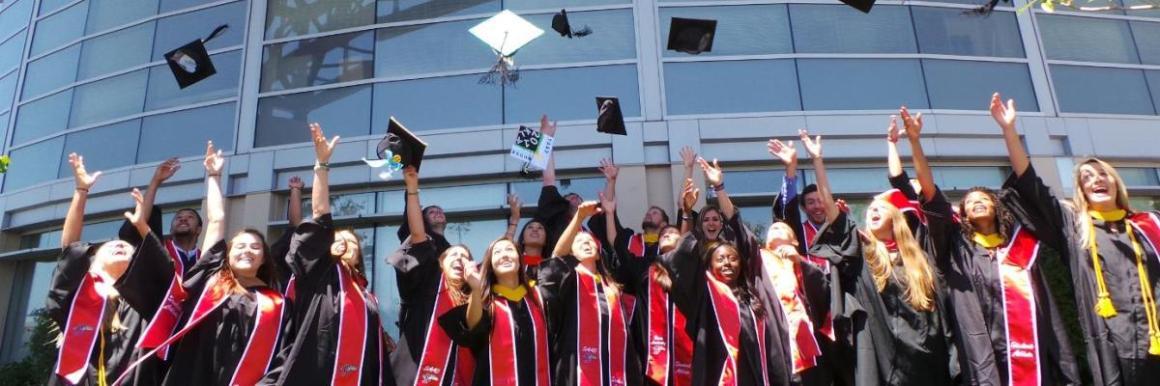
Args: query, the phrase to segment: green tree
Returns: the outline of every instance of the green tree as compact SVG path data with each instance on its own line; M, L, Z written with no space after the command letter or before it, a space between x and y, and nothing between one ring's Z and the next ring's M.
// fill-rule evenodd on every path
M19 361L0 366L0 378L3 384L14 386L32 386L45 384L51 374L55 361L57 349L55 343L59 334L59 329L42 308L34 312L35 324L28 342L28 356Z

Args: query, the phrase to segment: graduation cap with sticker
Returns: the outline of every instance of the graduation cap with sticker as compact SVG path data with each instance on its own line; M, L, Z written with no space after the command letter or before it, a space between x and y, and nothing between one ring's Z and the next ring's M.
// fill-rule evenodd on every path
M376 148L377 160L370 160L363 158L364 162L373 169L386 168L377 175L384 180L388 180L396 172L407 166L414 166L418 172L427 144L400 123L394 117L390 117L386 136L379 142Z
M183 89L195 84L215 74L216 70L205 46L206 43L220 35L224 30L228 28L228 24L224 24L217 27L204 39L197 39L169 52L165 53L164 57L180 88Z

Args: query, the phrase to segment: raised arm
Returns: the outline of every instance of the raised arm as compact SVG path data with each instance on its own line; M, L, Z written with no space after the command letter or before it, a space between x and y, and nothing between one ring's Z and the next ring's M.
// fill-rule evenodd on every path
M517 228L521 217L521 213L522 203L519 197L516 193L512 193L507 196L507 203L510 209L509 220L505 231L504 238L515 240Z
M901 135L900 131L897 124L897 116L892 115L890 124L888 127L887 143L888 153L887 159L888 163L888 172L890 177L897 177L902 175L904 171L897 143Z
M799 129L799 136L811 159L814 168L817 181L818 193L826 209L826 223L832 222L838 217L839 211L832 194L831 186L829 182L822 156L821 136L819 135L811 139L808 132L804 129Z
M595 214L600 213L599 203L595 201L586 201L581 204L556 244L553 253L553 258L570 255L573 241L575 237L579 232L582 224L585 219Z
M606 192L599 192L598 194L600 202L600 206L606 218L604 222L607 242L614 244L608 247L615 248L616 241L618 236L618 231L615 220L617 204L614 196L610 197Z
M304 187L304 183L298 176L292 176L289 181L289 185L290 191L288 207L288 219L290 227L295 227L302 222L303 218L302 211L302 190Z
M217 242L225 238L225 217L223 192L221 185L221 175L225 162L221 150L216 149L210 140L207 144L204 164L206 171L206 198L204 211L206 215L206 223L203 242L201 247L201 251L210 251Z
M694 227L692 215L694 205L699 200L700 190L694 186L691 178L686 178L681 193L681 225L680 230L682 234L688 234Z
M407 201L405 214L410 232L411 241L412 245L420 243L428 240L419 197L419 176L417 170L412 166L406 166L404 169L404 177L406 200Z
M329 184L328 179L329 169L329 160L340 136L336 136L329 140L327 140L321 127L318 123L311 123L310 128L316 156L316 163L314 169L314 179L312 187L312 212L313 218L317 219L326 214L331 213L329 198Z
M799 216L790 219L790 213L797 214L795 198L797 197L796 173L798 160L796 150L792 141L784 143L776 139L770 139L767 144L767 150L774 158L780 160L785 168L785 174L779 194L775 198L772 207L772 213L774 221L783 220L793 224L800 222Z
M484 281L480 267L474 262L464 262L464 279L471 289L466 311L466 324L469 330L473 329L481 322L483 315L484 295L490 291L490 288L484 288ZM484 256L483 259L490 259L490 256Z
M734 205L725 190L723 172L716 158L711 164L703 158L697 158L700 165L710 186L716 193L718 205L721 210L725 220L732 219L736 213Z
M1030 165L1029 159L1016 130L1015 123L1017 116L1014 99L1008 99L1007 103L1004 105L1001 100L1000 94L996 91L991 98L990 109L991 115L1002 129L1012 169L1016 176L1021 176L1026 172Z
M542 186L555 186L556 182L554 155L550 155L545 169L542 174ZM550 122L546 114L542 114L540 122L540 132L546 135L555 136L557 126L555 122Z
M690 146L685 146L680 151L680 155L682 160L683 174L683 179L687 180L692 178L697 159L697 154Z
M73 170L75 189L64 223L61 236L61 247L63 248L81 239L84 219L85 207L89 191L101 174L100 170L90 175L85 168L82 156L75 153L69 153L69 162Z
M936 190L932 172L925 154L920 140L920 136L923 125L922 113L920 112L914 115L910 114L907 108L904 105L899 112L905 127L905 133L911 146L912 155L912 159L922 191L921 193L924 201L929 201L933 199L936 193ZM892 116L892 126L897 126L893 122Z

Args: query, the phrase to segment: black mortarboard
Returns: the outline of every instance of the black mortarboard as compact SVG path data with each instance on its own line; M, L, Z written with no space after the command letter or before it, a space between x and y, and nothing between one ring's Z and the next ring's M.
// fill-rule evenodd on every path
M562 9L561 11L553 16L552 23L552 28L562 36L565 36L569 38L586 36L592 33L591 29L586 25L582 28L578 30L573 30L567 16L566 10Z
M380 159L386 159L388 150L393 156L399 156L397 160L392 159L391 161L400 163L401 167L414 166L417 171L420 167L421 161L427 144L420 139L407 129L393 117L390 117L386 136L381 140L377 146L377 154Z
M205 43L216 37L221 32L229 25L220 25L205 39L195 40L179 48L164 54L167 63L178 83L179 87L183 89L215 74L216 70L205 47Z
M865 13L869 13L874 4L876 0L840 0L844 3L861 11Z
M673 17L671 22L668 40L667 49L692 54L697 54L711 51L717 20L693 19Z
M627 135L623 117L617 97L596 97L598 109L597 128L598 132L606 133L610 134Z

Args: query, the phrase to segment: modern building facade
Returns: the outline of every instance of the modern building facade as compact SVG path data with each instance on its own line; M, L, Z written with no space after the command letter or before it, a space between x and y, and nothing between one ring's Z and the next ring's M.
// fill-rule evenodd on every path
M0 147L13 158L0 195L0 363L23 357L33 312L42 306L59 246L60 228L73 188L65 156L72 151L85 155L89 169L106 172L91 194L84 237L92 241L114 237L131 188L146 185L158 161L177 155L185 166L158 194L167 218L180 207L199 207L204 191L200 156L208 139L229 153L227 183L229 228L256 227L277 235L285 230L289 178L310 176L314 153L307 141L307 122L320 122L329 134L343 136L330 173L336 218L363 236L375 292L384 304L384 321L393 336L398 304L392 269L383 261L397 246L403 199L400 180L382 181L360 159L372 157L390 116L395 116L430 143L422 174L424 203L442 205L449 216L448 238L479 252L506 227L505 194L515 192L525 201L525 219L534 213L540 182L522 174L523 164L507 156L518 125L536 125L542 112L559 121L556 152L563 189L592 199L604 183L595 168L602 157L622 165L618 190L623 221L637 225L649 203L673 209L675 189L682 178L679 150L687 145L725 165L727 185L749 223L759 227L769 223L769 200L779 188L782 167L766 153L764 142L771 137L793 139L799 127L822 135L835 191L855 205L886 186L883 139L890 114L903 104L926 115L925 144L941 186L953 195L975 185L999 186L1008 172L1004 142L985 108L993 90L1018 100L1020 128L1035 165L1052 186L1069 193L1074 160L1093 154L1118 164L1139 208L1160 208L1160 9L1131 9L1151 0L1119 0L1107 11L1015 12L1026 0L1004 5L988 16L970 14L978 0L914 1L881 0L868 15L831 0L78 0L3 0L0 7ZM466 30L503 9L512 10L548 32L515 54L521 77L516 85L479 84L497 57ZM208 45L218 74L190 88L179 90L161 54L206 35L220 23L231 27ZM718 19L713 51L695 56L665 50L670 17ZM626 137L595 132L596 96L618 96L630 130ZM577 40L560 37L550 30L552 14L567 7L572 24L588 25L595 33ZM806 181L813 178L803 160Z

